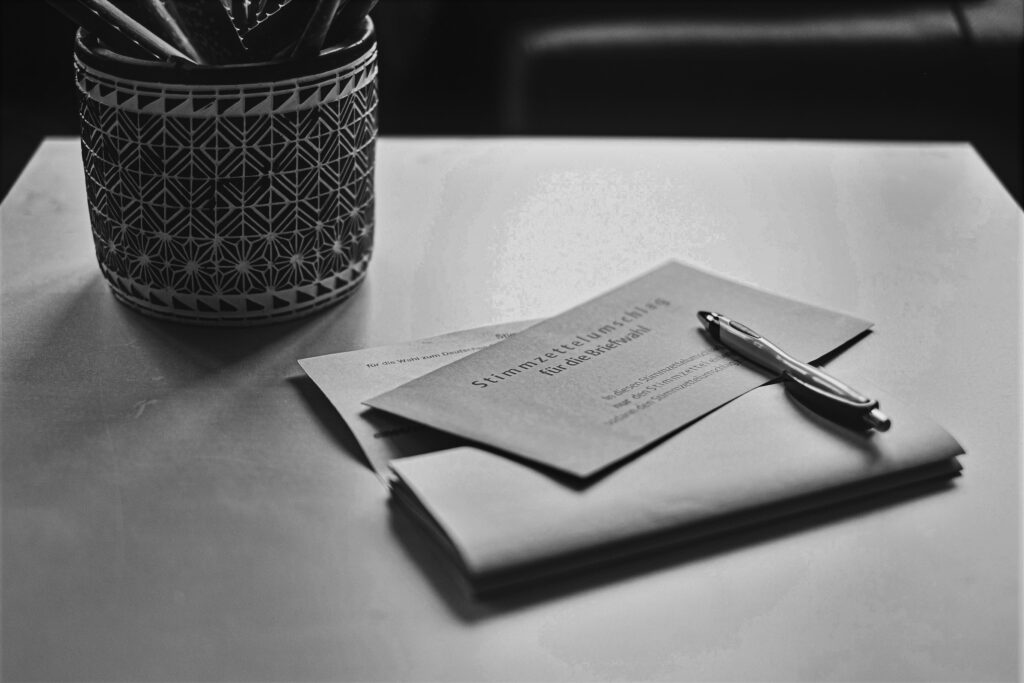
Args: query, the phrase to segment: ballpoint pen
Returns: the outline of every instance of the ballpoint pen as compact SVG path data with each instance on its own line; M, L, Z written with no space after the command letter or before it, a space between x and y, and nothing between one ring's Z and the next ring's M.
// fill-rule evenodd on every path
M291 58L300 58L314 56L319 53L335 16L341 7L346 4L347 0L317 0L301 35L291 48Z
M359 31L365 16L377 6L379 0L347 0L337 13L325 41L326 46L343 43L352 38L354 32Z
M789 380L787 387L796 397L838 422L857 423L883 432L891 427L891 420L880 410L878 401L868 398L819 368L798 360L747 326L717 313L699 310L697 317L713 339L747 359L772 371L779 373Z
M182 27L179 22L171 12L165 0L135 0L131 3L125 2L124 4L129 10L134 9L143 17L148 18L150 23L149 28L173 45L197 64L202 65L208 61L199 54L190 36ZM136 16L135 18L142 20L141 16Z
M156 56L137 42L125 35L119 30L97 14L74 0L47 0L48 4L61 13L84 30L100 39L105 46L123 55L140 59L152 59Z
M96 35L115 49L122 49L126 46L159 59L174 59L193 64L194 60L163 39L108 0L49 0L50 4L88 30L95 31Z

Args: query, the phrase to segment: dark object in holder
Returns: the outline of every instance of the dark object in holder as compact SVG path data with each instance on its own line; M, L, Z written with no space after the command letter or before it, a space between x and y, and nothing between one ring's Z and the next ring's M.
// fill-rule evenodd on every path
M246 52L237 32L219 0L152 0L162 3L169 14L182 30L188 36L202 61L207 64L220 64L239 63L249 61Z
M233 24L234 29L246 55L242 61L256 62L269 60L290 47L302 32L306 25L311 3L300 0L275 0L271 2L250 3L247 10L244 0L233 0L229 11L229 23Z
M209 63L198 52L192 42L191 38L182 28L179 22L171 13L165 0L120 0L120 5L132 16L162 38L170 43L198 64L203 65Z
M114 52L138 59L174 60L200 65L250 64L271 61L302 60L318 56L328 38L332 44L345 44L358 37L364 19L378 0L115 0L79 0L47 0L55 7L93 35Z
M344 6L349 0L316 0L315 6L310 14L305 27L301 35L291 48L290 57L299 59L309 56L314 56L320 52L332 24L340 8Z
M359 32L363 19L378 5L378 0L350 0L336 15L327 35L326 44L343 44L348 42Z
M191 58L156 34L108 0L47 0L52 6L83 28L97 36L105 45L125 55L143 59L176 59L187 62L194 62Z

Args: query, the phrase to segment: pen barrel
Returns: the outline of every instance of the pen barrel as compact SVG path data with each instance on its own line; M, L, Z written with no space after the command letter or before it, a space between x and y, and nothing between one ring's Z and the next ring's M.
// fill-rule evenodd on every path
M787 390L814 410L841 423L868 427L884 432L891 428L891 421L879 408L878 401L870 399L846 384L817 367L798 360L748 327L718 314L700 311L697 318L704 324L712 338L734 351L741 357L780 374L786 379Z
M765 338L757 335L744 326L735 324L730 321L719 328L719 338L722 343L736 352L742 357L774 372L787 375L816 391L842 401L852 407L860 407L866 410L870 408L874 402L853 388L818 368L795 358Z
M164 59L177 59L191 64L196 61L153 32L108 0L78 0L80 4L98 16L110 26L111 30L119 33L127 39L137 44L157 58Z
M741 357L776 373L781 373L791 370L801 371L804 364L790 356L780 348L763 337L752 335L736 329L731 322L719 326L718 338L725 346L738 353Z
M853 404L862 404L866 407L874 404L873 400L865 396L848 385L816 367L797 361L792 361L791 366L784 371L789 375L819 390L843 401Z

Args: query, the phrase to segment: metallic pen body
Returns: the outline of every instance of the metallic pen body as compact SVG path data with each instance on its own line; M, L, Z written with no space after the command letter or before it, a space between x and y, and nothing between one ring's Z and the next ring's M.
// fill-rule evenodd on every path
M854 415L868 426L880 431L886 431L892 424L878 406L878 402L867 397L820 369L795 358L747 326L716 313L700 311L697 317L713 339L747 359L769 370L783 375L799 385L803 395L816 401L824 402L846 415Z

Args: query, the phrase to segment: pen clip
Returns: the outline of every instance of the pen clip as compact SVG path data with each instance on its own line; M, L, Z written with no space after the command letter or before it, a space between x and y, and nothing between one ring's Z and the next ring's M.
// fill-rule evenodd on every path
M813 411L837 423L854 429L865 430L872 426L869 418L879 407L879 402L875 400L856 401L826 390L809 382L798 375L787 371L783 373L786 389L796 399Z

